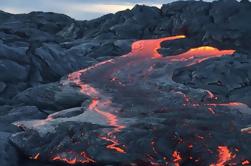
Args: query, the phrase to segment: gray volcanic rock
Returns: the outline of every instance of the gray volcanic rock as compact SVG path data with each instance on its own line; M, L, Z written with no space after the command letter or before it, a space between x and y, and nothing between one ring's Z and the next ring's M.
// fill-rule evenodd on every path
M250 25L246 25L251 14L250 12L251 7L250 3L240 3L234 0L232 1L218 1L210 3L206 2L176 2L165 5L161 9L164 15L168 18L172 20L169 25L173 25L169 29L172 33L185 34L195 40L201 42L202 40L205 45L211 45L226 49L247 50L251 50L247 43L249 41L251 33L251 29Z
M0 123L0 127L1 127L0 131L9 132L14 132L12 133L19 131L17 127L16 127L11 123L13 123L20 120L24 120L39 119L43 119L47 117L47 114L43 112L40 111L37 107L33 106L27 106L11 108L10 106L3 106L2 108L1 106Z
M3 43L0 44L0 57L4 59L7 59L15 61L22 63L28 63L28 59L29 59L27 55L26 54L27 49L28 51L28 47L25 45L29 43L13 43L15 42L11 43L13 45L7 45Z
M17 81L25 81L27 79L29 70L29 66L24 66L20 65L17 63L13 61L7 60L0 60L0 70L1 74L0 76L0 80L7 82L8 81L16 82Z
M1 118L7 121L14 122L18 120L22 120L35 119L43 119L47 117L47 114L46 114L42 112L35 106L23 106L21 107L17 107L10 110L7 114L2 117Z
M71 40L74 39L78 38L78 36L81 32L81 29L78 24L74 22L69 25L65 26L62 30L57 33L57 36L59 36L65 39Z
M18 155L17 151L10 143L9 139L10 133L4 132L0 132L0 157L1 165L4 166L14 166L18 165Z
M167 43L168 42L164 42L160 45L163 46L157 51L164 56L170 56L177 55L181 53L183 53L189 50L189 49L198 47L203 45L203 42L198 39L194 40L194 38L186 38L184 39L171 41Z
M160 12L157 8L153 7L141 6L137 5L128 13L130 13L129 16L123 23L115 25L109 28L115 34L117 38L121 38L123 39L130 38L134 39L137 38L148 37L149 34L150 36L150 28L155 24L157 24L157 21L160 17Z
M93 158L100 164L131 164L146 165L158 163L164 164L197 165L209 165L219 161L221 147L226 152L230 153L224 164L239 164L246 160L250 160L250 135L241 131L250 124L251 88L250 62L251 44L251 3L247 1L220 0L211 3L200 1L181 1L165 4L160 8L137 5L132 9L106 15L96 19L87 21L79 21L62 14L39 12L32 12L28 14L11 14L0 11L0 141L0 160L5 164L17 165L16 152L8 141L9 133L16 133L11 138L12 143L27 157L35 159L36 154L41 161L63 164L59 160L69 163L76 161L80 164L87 162L93 164ZM172 35L186 35L187 38L165 42L162 42L158 52L164 56L159 62L156 58L143 59L156 51L144 52L138 57L123 56L121 62L119 57L131 51L131 44L140 39L148 39L164 37ZM221 49L234 49L238 51L233 55L213 58L200 63L184 63L190 59L177 59L178 55L196 47L209 45ZM87 72L79 72L80 77L78 82L69 81L68 73L90 67ZM25 161L25 165L46 165L41 162ZM156 43L152 43L146 47L154 49ZM11 123L17 122L22 131ZM139 45L136 49L141 50L143 45ZM7 146L11 150L6 152ZM9 158L13 153L13 160ZM125 155L122 150L127 150ZM122 125L118 124L121 119Z
M212 59L199 64L179 69L175 71L173 78L175 81L194 88L200 88L209 90L220 97L221 100L236 101L251 105L250 91L249 90L251 77L250 72L251 74L251 60L249 55L239 54L235 54L234 56L230 56ZM208 74L212 72L214 74Z
M12 102L15 104L22 105L34 105L38 107L38 108L55 111L64 109L69 108L80 105L83 101L87 99L86 95L85 95L80 92L79 93L79 88L75 87L63 86L58 83L49 83L51 84L46 84L33 87L35 88L30 88L20 93L16 96L14 97Z
M61 47L57 44L51 43L53 44L47 43L49 44L44 43L44 45L36 49L34 53L39 60L41 60L45 65L38 66L38 70L39 70L43 78L47 78L52 77L52 81L54 79L56 80L70 72L72 72L81 68L87 67L94 63L96 61L91 58L85 56L85 54L74 52L70 49L69 51ZM46 69L45 67L46 64Z
M236 102L234 103L220 102L209 89L193 88L172 80L174 71L189 66L196 66L195 64L210 59L215 60L214 56L226 58L223 51L209 52L203 52L204 54L192 54L188 57L181 55L165 57L158 57L154 52L162 40L171 40L171 38L142 40L133 44L131 52L125 56L102 62L89 68L72 73L67 78L63 78L60 85L62 89L79 87L79 91L89 97L89 99L75 107L50 114L45 120L18 121L16 124L25 130L12 136L11 140L26 156L35 156L40 153L39 160L54 163L76 164L85 165L91 164L98 165L110 164L128 165L132 164L139 165L149 165L153 162L160 165L165 165L165 163L191 165L204 165L234 163L240 164L244 160L250 158L250 145L246 143L251 140L250 134L241 131L247 127L251 119L251 110L246 104ZM223 151L229 157L221 161ZM236 56L227 54L230 58ZM238 151L234 149L238 146Z
M132 10L126 10L113 14L109 14L93 20L87 21L78 21L61 14L52 13L34 12L27 14L14 15L3 12L0 13L0 17L3 18L0 24L0 56L5 60L10 60L26 69L23 74L27 77L21 77L21 81L27 83L26 88L43 83L55 82L61 77L79 69L85 68L100 61L125 54L129 52L131 42L143 38L152 38L180 34L184 34L189 37L189 41L183 43L178 43L168 47L164 44L160 52L165 56L179 53L193 46L202 45L210 45L225 49L234 49L245 53L250 51L249 43L251 38L251 28L248 23L251 15L251 6L249 2L238 2L234 1L219 1L211 3L191 1L175 2L164 5L160 8L136 5ZM9 93L7 101L25 88L13 87L13 83ZM117 45L116 43L122 40L128 43ZM5 82L8 86L9 82Z
M3 82L0 82L0 93L1 93L5 90L6 86L7 85Z

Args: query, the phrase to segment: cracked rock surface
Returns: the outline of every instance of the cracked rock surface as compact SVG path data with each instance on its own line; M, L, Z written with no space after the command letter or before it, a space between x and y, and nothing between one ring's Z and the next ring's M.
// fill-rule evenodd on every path
M75 163L82 165L89 164L134 164L143 165L156 164L165 165L172 164L187 165L234 164L247 164L251 163L250 140L250 134L251 78L250 42L251 38L251 2L244 0L238 2L234 0L220 0L213 2L191 1L181 1L165 4L160 8L137 5L132 9L106 15L99 18L87 21L75 20L62 14L39 12L32 12L28 14L11 14L0 10L0 139L0 159L2 166L56 165L65 165ZM202 50L206 52L213 47L223 50L237 50L232 54L226 56L218 53L216 57L198 53L187 56L183 54L202 46L209 49ZM143 39L160 39L165 36L186 35L178 40L155 40L158 44L154 42L148 45ZM144 48L153 49L157 48L156 52L142 52L134 57L128 54ZM225 159L218 158L224 153Z

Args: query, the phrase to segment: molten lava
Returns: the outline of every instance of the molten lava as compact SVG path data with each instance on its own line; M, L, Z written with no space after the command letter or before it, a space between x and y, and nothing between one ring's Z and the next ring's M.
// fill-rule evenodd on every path
M63 153L59 155L54 156L52 159L52 161L61 161L71 165L78 164L78 163L85 164L95 163L95 161L91 158L84 152L82 152L79 154L78 154L75 152L70 152L68 153ZM75 157L68 157L67 155L73 156L72 155Z
M246 160L245 159L242 163L243 166L246 165L250 165L251 163L250 161Z
M40 153L37 153L34 157L30 157L30 159L35 160L39 160L40 156Z
M225 166L228 161L230 161L235 158L236 155L232 154L227 146L218 146L218 159L216 164L212 164L209 166Z
M233 107L237 107L242 105L242 103L235 102L231 102L229 103L220 103L216 104L212 103L213 104L206 104L209 106L224 106Z
M128 73L136 71L131 69L134 63L137 69L139 64L141 66L145 77L147 80L149 73L154 72L154 65L153 61L157 61L166 62L172 66L174 71L176 64L181 64L181 66L187 66L202 62L210 58L233 54L236 50L220 50L216 48L208 46L204 46L196 48L193 48L184 53L175 56L163 57L158 53L158 49L161 48L161 42L185 38L184 34L179 36L176 36L150 40L142 40L134 42L131 46L132 50L129 54L110 60L102 62L90 67L71 74L68 77L68 81L71 82L80 87L81 92L89 96L92 100L88 107L88 111L93 111L100 115L107 123L112 128L106 129L109 131L104 134L100 134L99 138L110 143L106 147L106 148L122 154L126 153L124 149L120 147L122 143L118 140L117 136L126 126L121 122L121 118L117 114L119 111L113 106L112 97L104 93L94 86L96 81L95 81L97 77L104 81L104 86L110 86L110 84L105 84L106 79L114 83L118 82L121 86L126 87L125 83L120 81L120 78L113 75L118 73L128 74L128 76L122 78L132 78L134 73L130 76ZM228 147L222 146L218 146L218 159L216 164L212 164L211 166L222 166L236 156L229 151ZM53 158L53 160L60 160L70 164L95 162L90 157L81 155L85 159L81 160L79 157L69 158L63 155L58 155ZM172 155L174 166L179 166L182 161L181 153L175 150ZM185 105L191 102L190 97L184 94L184 99ZM212 93L208 91L208 94L211 99L217 98ZM154 146L155 142L152 142L153 150L157 155L157 151ZM210 113L215 114L214 110L211 108L207 108ZM198 136L199 139L204 140L204 137ZM236 103L229 103L229 105L236 105ZM193 144L188 147L193 149ZM86 83L82 80L86 80L90 83ZM150 68L146 65L150 64ZM214 105L206 105L210 107ZM122 70L124 66L124 71ZM122 80L126 82L127 80Z
M107 133L107 136L101 136L100 138L111 143L112 144L110 144L106 146L109 150L110 149L114 150L120 153L125 153L125 152L122 148L118 147L119 143L119 142L114 134L121 131L125 126L119 124L118 122L118 118L114 114L107 112L106 112L99 110L97 106L99 101L95 99L94 98L89 106L89 109L95 111L101 115L107 120L108 124L116 128L113 129L113 130ZM108 102L109 104L109 101Z
M236 51L234 50L220 50L216 48L209 46L201 46L203 47L193 48L184 53L174 56L173 55L170 59L170 61L186 61L193 60L193 62L188 65L188 66L203 62L204 61L210 58L219 57L226 55L231 55Z
M77 159L76 158L70 159L64 158L60 156L56 156L51 159L54 161L58 161L56 160L66 162L68 164L72 165L77 164Z
M111 61L109 59L108 61L102 62L89 68L73 73L68 76L68 80L69 80L79 86L81 90L81 92L93 98L94 98L89 106L89 110L94 111L103 116L110 126L114 127L115 128L111 131L107 133L107 136L100 136L100 138L106 141L110 142L110 144L106 146L109 149L115 150L117 152L121 153L125 153L125 151L121 148L117 146L119 146L119 142L114 134L121 131L125 126L119 124L117 116L105 110L104 111L99 108L99 106L102 106L109 107L111 104L110 100L100 94L97 89L88 84L82 83L80 78L82 74L84 74L90 70L90 69L94 69L94 68Z
M132 49L131 53L127 54L129 55L144 56L155 58L160 58L162 57L160 53L159 55L158 49L162 48L161 47L161 43L164 41L170 41L174 40L181 39L185 38L187 36L182 35L178 35L178 36L167 37L158 39L154 39L154 43L153 40L142 40L134 42L131 47Z
M38 160L40 155L40 153L37 153L34 158L36 160Z
M173 159L173 164L174 162L175 166L179 166L180 164L179 163L182 159L180 153L178 151L174 151L172 155Z

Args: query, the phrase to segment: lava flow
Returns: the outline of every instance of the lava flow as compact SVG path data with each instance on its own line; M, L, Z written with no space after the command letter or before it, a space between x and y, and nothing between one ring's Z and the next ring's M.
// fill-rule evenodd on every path
M96 112L102 116L113 129L104 136L100 136L100 138L110 143L105 147L120 153L126 153L124 149L118 145L121 144L115 135L122 131L127 126L121 124L119 116L115 115L116 109L112 107L112 100L109 96L102 94L99 90L89 83L84 83L81 79L90 80L93 76L103 78L105 79L100 82L105 81L107 76L113 81L119 79L116 77L114 77L112 73L120 72L124 67L131 67L130 65L134 62L137 66L137 63L145 63L146 64L151 63L151 59L158 59L173 63L176 62L180 62L182 63L188 61L188 65L199 63L213 57L219 57L225 55L229 55L234 53L234 50L222 50L222 51L212 47L206 46L191 49L184 53L175 56L163 58L158 52L161 47L161 42L174 40L186 38L184 35L175 36L157 39L151 40L143 40L134 42L131 47L132 51L125 55L115 59L102 62L95 65L86 69L79 71L69 75L68 80L71 82L73 82L80 87L82 93L86 94L92 98L92 103L88 106L88 110ZM182 159L180 155L177 151L174 151L173 156L175 165L179 165L179 163ZM127 86L123 84L123 86Z
M86 164L95 163L95 161L91 158L84 152L82 152L79 154L75 152L71 151L67 153L63 153L59 155L54 156L52 159L54 161L62 161L68 164L72 165L81 163L82 164ZM67 155L73 156L75 157L69 158L67 157Z
M182 160L180 153L176 151L174 151L172 155L173 159L173 162L175 166L180 166L179 162Z
M112 104L109 99L107 100L106 98L110 98L99 93L97 89L96 89L90 85L85 83L82 83L81 78L82 75L88 74L88 71L101 67L104 65L111 64L112 60L108 60L97 64L93 66L83 70L73 73L68 76L68 80L75 83L76 85L80 87L81 92L93 98L92 103L88 106L89 110L92 110L98 113L103 116L110 126L114 127L114 129L106 134L106 136L100 136L100 138L106 141L110 142L110 144L106 146L109 149L111 149L116 151L120 153L125 153L125 150L123 148L119 147L119 142L115 134L121 131L122 129L126 127L126 126L119 124L119 119L115 114L111 113L106 110L101 110L98 105L106 105L106 107L108 107ZM128 54L123 57L130 56L139 56L156 58L160 58L162 56L156 51L161 47L160 44L161 42L166 41L185 38L184 34L179 36L176 36L163 38L154 40L154 42L151 40L145 40L134 42L132 45L132 51Z
M186 162L191 162L196 165L200 162L206 161L213 166L222 166L231 162L238 157L228 149L233 147L223 146L219 146L218 149L217 159L208 158L208 148L206 148L205 153L200 154L200 151L204 152L202 144L208 144L208 147L213 145L221 145L222 141L217 137L214 142L213 138L208 139L207 135L210 131L213 133L222 132L227 133L225 125L217 125L217 131L214 127L214 119L209 118L218 118L217 123L222 122L216 109L219 107L245 107L238 103L218 104L204 102L205 93L212 100L216 100L215 96L207 90L197 89L191 88L172 80L173 72L180 68L199 63L211 58L234 54L235 50L221 50L208 46L193 48L181 54L166 57L162 57L158 52L161 42L182 39L186 37L181 35L157 39L136 41L132 45L132 51L126 55L102 62L88 68L73 73L69 75L67 80L62 81L62 86L79 87L74 89L88 96L90 100L86 100L77 115L71 109L58 112L57 116L48 116L52 118L37 125L27 122L21 122L25 127L43 131L50 129L52 134L57 133L57 127L62 125L65 130L68 126L63 123L78 125L84 129L84 136L77 133L75 137L84 137L78 140L87 149L80 149L85 151L88 156L80 152L79 146L71 142L67 144L59 141L66 148L71 148L71 144L77 152L71 153L67 153L61 151L49 159L56 161L62 161L70 164L100 162L113 160L114 163L119 162L122 157L124 161L132 162L140 160L147 160L144 156L150 156L151 163L170 163L177 166L182 165ZM170 138L174 135L178 137L184 134L182 140L177 142ZM197 140L190 146L191 142L186 140L194 137ZM194 156L192 152L195 148L198 156ZM177 145L188 143L180 149ZM208 111L215 115L208 117ZM246 164L250 161L242 160L243 164ZM206 122L213 126L205 126ZM148 143L153 145L148 149ZM226 119L226 123L232 120ZM93 150L94 146L98 150ZM108 156L112 153L112 157ZM194 107L190 108L189 105Z
M162 56L163 55L159 54L158 49L162 48L161 47L161 43L164 41L170 41L174 40L181 39L185 38L187 36L181 35L177 35L179 36L174 36L157 39L149 40L143 40L137 41L132 44L131 49L132 51L128 54L126 55L133 56L146 56L154 58L161 58Z
M114 150L120 153L125 153L125 151L121 148L119 146L119 142L114 134L121 131L126 126L119 124L117 116L114 115L114 114L107 112L106 112L99 110L97 106L99 101L95 99L93 99L91 104L89 105L89 109L95 111L104 117L105 117L109 124L110 125L116 128L113 129L113 130L107 133L107 136L101 136L100 138L111 143L112 144L110 144L106 146L109 150L110 149ZM109 105L109 100L108 103Z
M120 147L119 146L119 142L114 134L121 131L125 126L119 124L118 119L116 115L102 110L98 107L101 106L103 106L108 109L112 109L114 108L110 107L111 104L109 99L107 99L107 97L100 94L96 89L91 86L90 85L81 83L80 78L80 74L78 73L73 73L73 75L70 75L69 79L79 86L81 88L81 92L82 92L88 95L94 99L92 101L88 108L90 111L94 111L103 116L110 126L114 127L114 129L106 134L106 136L100 136L100 138L110 143L106 148L114 150L120 153L125 153L125 151Z
M223 166L227 164L227 162L235 158L237 156L233 154L232 154L227 146L219 146L218 149L218 160L216 164L212 164L209 166Z
M194 48L193 48L184 53L174 56L169 59L171 61L179 61L177 62L183 61L187 61L192 60L193 62L186 66L190 66L195 64L200 63L210 58L220 57L226 55L231 55L236 51L234 50L220 50L216 48L209 46L200 46L202 47Z

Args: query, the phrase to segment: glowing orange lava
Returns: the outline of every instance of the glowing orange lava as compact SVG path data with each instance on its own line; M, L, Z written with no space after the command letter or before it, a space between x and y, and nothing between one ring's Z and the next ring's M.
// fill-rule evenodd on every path
M242 164L243 166L246 165L250 165L251 164L250 161L246 160L242 162Z
M111 103L110 101L106 99L102 99L101 94L95 88L88 84L82 83L81 79L81 75L84 74L91 69L93 69L97 67L112 61L113 60L109 60L97 64L93 66L83 70L73 73L68 76L68 80L69 80L79 86L81 90L81 92L93 98L92 102L91 103L88 107L89 110L94 111L101 115L107 120L108 124L114 127L115 128L111 130L113 131L107 133L107 136L101 136L100 138L111 143L112 144L107 145L106 148L114 150L120 153L125 153L125 151L121 148L117 146L119 146L119 142L114 134L121 131L125 126L119 124L117 116L111 113L98 109L99 105L110 105Z
M184 53L174 56L169 59L172 61L181 61L196 60L196 58L198 58L196 62L191 63L187 66L192 65L193 65L197 63L200 63L210 58L216 57L220 57L226 55L231 55L236 51L234 50L220 50L216 48L209 46L201 46L203 47L193 48Z
M55 156L55 157L51 159L54 161L58 161L56 160L66 162L68 164L73 165L77 163L77 161L76 156L74 159L70 159L64 158L60 156Z
M192 65L206 60L210 58L233 54L236 50L220 50L216 48L209 46L204 46L196 48L193 48L184 53L177 55L163 58L158 51L161 47L161 42L168 41L185 38L184 34L183 35L175 36L157 39L149 40L142 40L134 42L131 47L132 51L128 54L123 56L116 59L108 60L97 64L90 67L71 74L68 76L68 80L74 83L81 88L81 92L89 96L92 100L88 107L88 111L94 111L103 117L104 120L113 128L108 131L105 135L101 135L99 138L110 143L105 148L111 149L119 153L126 153L124 149L120 147L121 143L119 141L116 137L116 135L123 130L126 126L122 124L118 116L113 112L117 112L111 109L113 104L110 97L103 94L97 89L90 84L85 83L81 80L81 76L88 75L89 70L93 70L92 77L85 76L87 79L92 78L96 74L95 72L99 73L98 77L99 76L107 74L104 78L108 78L114 82L120 82L119 78L113 76L112 74L115 72L120 71L118 65L129 63L137 58L141 60L143 59L147 62L151 62L150 60L158 58L169 63L174 62L181 63L185 62L185 65ZM229 161L235 157L229 150L227 146L218 146L218 159L216 164L212 164L209 166L224 166L225 163ZM64 155L60 155L54 156L52 160L58 160L63 161L69 164L84 163L89 163L94 161L86 155L81 153L81 157L85 159L79 159L79 156L77 155L73 158L68 158ZM172 155L174 165L179 166L182 160L180 152L174 151ZM206 106L216 106L221 105L234 106L238 106L238 103L230 103L226 104L209 104ZM184 100L185 104L191 102L190 98L184 94ZM209 99L217 99L212 93L208 91ZM151 66L147 72L151 72L155 69ZM214 110L211 108L207 109L213 114L215 114ZM157 152L154 146L155 142L152 142L154 152L157 153ZM105 68L107 70L112 68L112 73L110 70L106 73L103 69ZM204 137L198 136L199 139L204 140ZM189 145L189 148L193 148L193 145ZM103 68L101 66L109 64ZM124 83L123 86L127 86Z
M132 49L131 53L129 55L145 56L155 58L159 58L162 56L158 53L158 49L162 48L161 47L161 43L164 41L169 41L179 39L185 38L187 36L181 35L177 35L179 36L174 36L157 39L154 39L154 43L152 40L142 40L134 42L131 47Z
M206 104L209 106L223 106L236 107L240 106L243 104L236 102L232 102L228 103L224 103L210 104Z
M79 154L75 154L76 153L70 152L74 154L73 155L74 155L76 156L72 158L68 158L65 154L58 155L52 158L52 161L61 161L66 163L72 165L80 163L82 164L95 163L95 161L88 156L85 152L81 152L79 156Z
M93 97L101 95L97 92L97 90L91 86L87 84L83 84L81 81L81 74L83 71L79 72L75 72L71 74L68 76L68 80L72 81L74 83L78 86L80 87L81 92L89 96ZM87 71L86 69L85 71Z
M242 133L251 134L251 127L249 127L241 129L241 131Z
M40 153L37 153L34 158L36 160L38 160L40 155Z
M212 108L207 108L209 109L207 110L213 114L215 114L215 112Z
M30 157L30 159L35 160L39 160L40 156L40 153L37 153L34 157Z
M231 153L231 152L227 146L218 146L218 159L216 164L212 164L209 166L225 166L225 164L229 161L230 161L235 158L236 155Z
M101 136L100 138L109 142L111 142L112 143L106 146L108 149L112 149L120 153L125 153L125 152L122 148L118 147L119 143L114 134L121 131L126 126L121 125L118 123L118 119L115 115L108 112L104 112L100 110L99 110L97 106L99 101L95 99L94 98L89 106L89 109L95 111L101 115L107 120L108 124L114 127L115 127L112 131L107 133L107 136Z
M180 164L179 163L182 159L180 153L178 151L174 151L172 155L174 164L176 165L174 166L179 166Z

